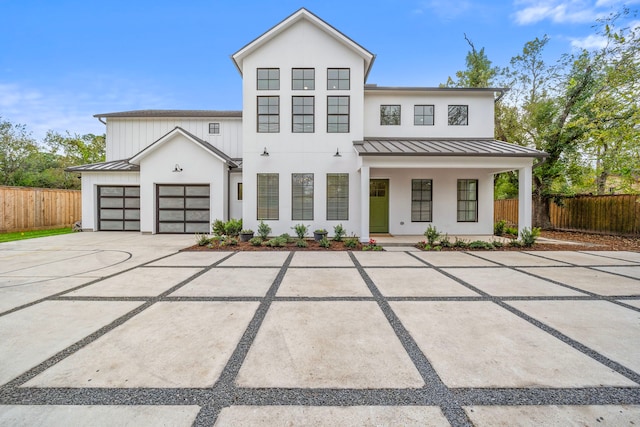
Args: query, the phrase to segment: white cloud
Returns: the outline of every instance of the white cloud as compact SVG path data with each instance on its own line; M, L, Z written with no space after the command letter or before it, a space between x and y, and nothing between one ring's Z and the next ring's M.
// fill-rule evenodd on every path
M598 18L607 15L614 8L619 6L640 3L640 0L526 0L515 0L514 4L516 11L513 15L516 23L520 25L534 24L538 22L548 20L557 24L568 23L586 23L595 21Z
M583 38L571 38L571 45L573 48L591 50L600 49L605 47L607 43L607 39L601 36L592 34L587 36Z

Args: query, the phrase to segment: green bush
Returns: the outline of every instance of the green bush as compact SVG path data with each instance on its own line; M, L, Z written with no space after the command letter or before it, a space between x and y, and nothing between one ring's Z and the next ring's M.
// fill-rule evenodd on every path
M515 236L517 237L518 236L518 232L517 228L513 227L505 227L504 232L504 234Z
M299 239L304 239L310 227L303 224L296 224L293 228L295 232Z
M308 243L304 239L300 239L296 242L296 246L301 248L305 248L308 247Z
M358 245L358 240L356 237L352 237L347 239L344 241L344 246L348 248L356 248Z
M224 231L227 236L231 236L234 237L238 236L240 232L242 229L242 219L231 219L225 223L224 226Z
M331 246L331 242L325 237L318 241L319 246L324 248L328 248Z
M287 242L287 238L280 236L272 238L265 243L266 246L275 247L283 247L285 246Z
M337 224L339 225L334 226L334 235L333 240L337 242L343 241L342 240L342 238L346 235L346 231L343 227L342 224Z
M524 246L522 242L514 239L509 242L509 246L512 247L520 248Z
M494 249L494 245L492 243L484 241L478 240L477 241L473 241L469 243L468 247L471 249L481 249L492 250Z
M494 224L494 234L498 236L502 236L505 232L505 228L507 223L506 220L500 220Z
M212 223L213 230L213 234L216 236L223 236L225 233L225 222L221 220L217 219Z
M261 220L257 230L259 237L263 240L267 240L268 237L272 230L270 226Z
M261 246L263 239L260 237L254 237L249 240L249 243L254 246Z
M449 234L445 234L440 240L439 243L440 246L444 248L448 248L452 247L452 244L448 235Z
M531 229L526 227L521 231L520 236L521 240L524 247L532 247L540 235L540 228L535 227Z
M195 236L197 245L200 246L205 246L211 243L211 239L208 235L204 234L196 234Z
M504 247L504 243L501 241L496 241L498 240L492 242L492 243L495 248L500 248Z
M231 238L226 239L220 243L220 246L234 246L238 245L238 239L229 237Z
M427 239L427 241L430 246L434 245L436 241L437 241L441 234L437 231L436 227L432 225L430 225L424 233L424 235Z
M469 244L464 239L460 239L456 237L456 238L453 244L453 247L460 248L468 248Z

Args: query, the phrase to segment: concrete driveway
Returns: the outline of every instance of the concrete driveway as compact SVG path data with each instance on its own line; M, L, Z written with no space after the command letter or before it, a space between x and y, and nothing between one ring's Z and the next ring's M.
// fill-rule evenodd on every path
M640 253L625 252L305 252L177 253L194 242L193 236L151 236L134 233L78 233L0 245L0 425L159 425L176 426L299 425L534 426L563 425L615 426L640 424Z

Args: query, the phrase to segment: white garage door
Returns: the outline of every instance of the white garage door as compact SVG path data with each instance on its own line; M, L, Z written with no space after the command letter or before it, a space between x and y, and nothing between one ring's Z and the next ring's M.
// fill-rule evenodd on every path
M209 185L157 185L157 216L157 233L209 233L211 229L209 208L210 204L210 194Z
M98 218L99 230L104 231L140 231L140 190L139 186L98 186Z

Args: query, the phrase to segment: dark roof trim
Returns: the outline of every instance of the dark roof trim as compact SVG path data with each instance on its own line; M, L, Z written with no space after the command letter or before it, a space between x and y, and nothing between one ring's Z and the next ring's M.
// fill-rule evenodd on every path
M509 157L532 158L542 158L549 157L547 153L533 149L497 140L484 138L472 139L450 139L446 138L436 139L382 138L365 138L365 141L353 141L356 152L361 156L412 156L449 157Z
M471 88L449 87L401 87L379 86L371 84L367 84L364 88L365 92L374 92L378 91L383 92L391 92L395 91L406 92L483 92L500 93L500 97L511 88Z
M88 164L68 167L64 171L71 172L139 172L141 166L129 163L129 159L124 159L122 160L118 160Z
M232 110L134 110L130 111L108 113L96 114L92 117L100 118L119 117L119 118L138 117L147 117L151 118L160 117L192 117L215 118L242 118L242 111Z

